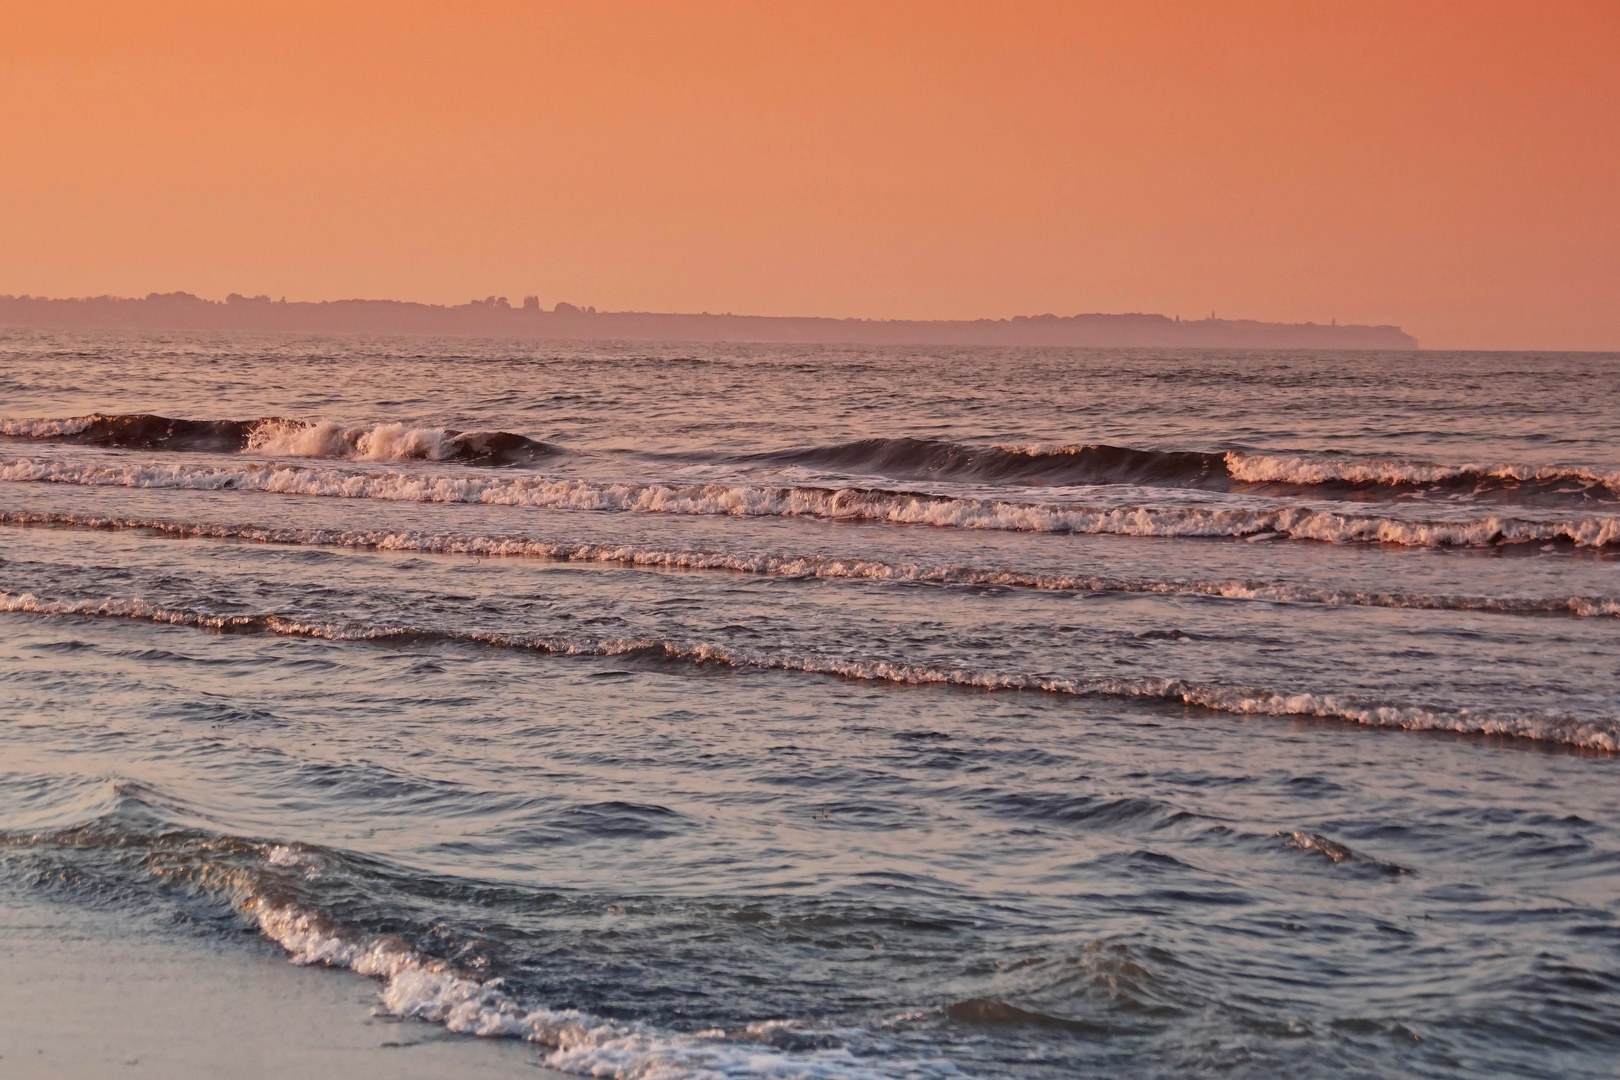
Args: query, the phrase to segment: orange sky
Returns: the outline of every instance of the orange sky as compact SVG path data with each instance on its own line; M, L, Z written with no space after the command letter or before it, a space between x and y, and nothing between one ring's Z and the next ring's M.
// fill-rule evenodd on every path
M1400 3L877 3L81 4L0 2L0 292L69 295L182 289L217 298L231 291L310 299L362 296L456 302L493 293L624 309L920 317L1111 311L1402 324L1429 346L1620 348L1620 2Z

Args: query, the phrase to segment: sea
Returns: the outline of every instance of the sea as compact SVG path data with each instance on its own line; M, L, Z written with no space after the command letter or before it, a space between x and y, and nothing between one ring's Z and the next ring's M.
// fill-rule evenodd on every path
M477 1037L528 1040L536 1064L589 1077L1616 1077L1620 1037L1620 354L1168 351L557 342L0 330L0 899L141 916L150 934L272 948L374 991L378 1014Z

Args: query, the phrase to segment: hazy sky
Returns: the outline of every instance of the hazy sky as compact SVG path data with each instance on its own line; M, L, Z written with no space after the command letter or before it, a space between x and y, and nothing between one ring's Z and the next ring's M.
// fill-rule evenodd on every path
M494 293L623 309L909 317L967 317L1105 311L1400 323L1429 346L1620 348L1620 2L1339 3L667 3L91 4L0 1L0 292L54 295L245 292L307 300L359 296L457 302Z

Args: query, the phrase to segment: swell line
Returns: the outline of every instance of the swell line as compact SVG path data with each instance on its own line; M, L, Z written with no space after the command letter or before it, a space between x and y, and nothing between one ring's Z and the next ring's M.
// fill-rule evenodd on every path
M1381 543L1422 547L1490 547L1508 544L1559 542L1591 547L1620 545L1620 515L1537 521L1496 515L1457 521L1408 519L1347 513L1300 505L1261 509L1248 507L1106 507L961 498L881 489L613 482L524 474L452 476L268 464L228 467L153 462L127 465L19 458L0 462L0 481L220 491L256 491L277 494L431 503L467 503L556 509L744 517L800 517L839 522L877 523L1023 532L1126 535L1150 537L1279 538L1340 543Z
M829 468L901 478L936 478L977 482L1052 485L1130 484L1229 491L1244 487L1328 488L1366 495L1396 495L1420 491L1475 494L1508 493L1518 496L1573 496L1577 502L1620 498L1620 474L1568 467L1469 463L1450 465L1391 455L1375 456L1241 450L1206 451L1146 449L1100 443L1055 445L1000 443L989 445L906 437L866 439L831 445L731 456L721 460Z
M319 622L273 614L221 616L194 610L166 608L136 599L62 601L0 591L0 612L53 616L114 618L234 633L264 633L338 641L401 642L444 641L569 656L628 657L824 675L859 681L945 686L996 691L1033 691L1072 696L1148 700L1192 706L1232 715L1321 718L1380 728L1511 737L1610 752L1620 751L1620 717L1583 718L1546 714L1498 714L1466 709L1431 708L1324 693L1225 686L1178 679L1076 678L962 667L942 667L875 659L854 659L738 649L706 642L682 642L660 637L613 638L519 635L334 621Z
M488 558L531 558L557 562L610 564L649 569L733 572L797 578L881 581L946 586L987 586L1045 591L1203 596L1230 600L1535 616L1620 617L1620 597L1577 596L1545 598L1332 590L1257 581L1160 581L1065 573L1045 574L954 564L925 565L849 557L725 552L700 549L641 548L625 544L409 531L276 528L245 524L194 524L155 519L130 519L49 513L0 511L0 524L16 527L45 526L90 531L148 531L175 538L235 540L290 546L313 546Z
M864 438L840 443L751 452L704 451L642 454L633 449L616 452L668 461L803 467L904 480L925 479L1036 486L1130 485L1264 493L1310 492L1319 497L1397 498L1422 491L1569 505L1620 501L1620 473L1566 466L1501 463L1446 464L1397 455L1352 455L1333 452L1153 449L1105 444L993 444L901 436ZM122 449L207 452L375 461L428 460L490 465L534 464L569 452L561 447L509 431L461 431L392 421L350 427L331 421L272 417L248 420L174 418L148 413L96 413L78 417L0 419L0 436Z

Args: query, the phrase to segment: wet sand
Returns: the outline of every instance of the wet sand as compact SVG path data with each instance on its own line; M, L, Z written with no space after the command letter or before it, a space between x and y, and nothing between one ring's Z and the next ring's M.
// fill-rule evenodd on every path
M92 1080L160 1075L168 1080L341 1077L345 1080L520 1077L543 1080L563 1075L537 1067L533 1049L519 1042L451 1035L435 1025L375 1017L376 984L346 972L294 966L254 934L237 941L197 940L135 919L0 895L0 1075L9 1080Z

